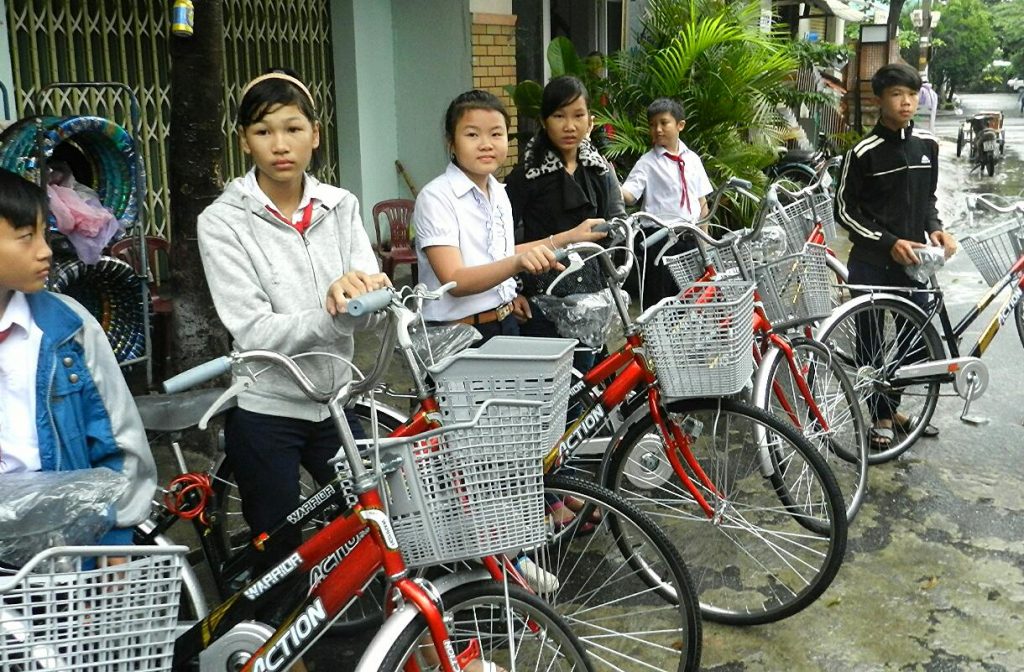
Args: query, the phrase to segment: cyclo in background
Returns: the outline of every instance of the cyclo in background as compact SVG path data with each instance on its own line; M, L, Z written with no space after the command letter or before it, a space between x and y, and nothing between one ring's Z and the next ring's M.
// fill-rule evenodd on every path
M965 144L969 149L969 157L971 164L971 171L977 168L984 170L990 176L994 175L996 161L1001 158L1005 151L1005 130L1003 126L1004 117L1002 112L996 111L984 111L976 114L961 124L957 137L957 157L961 156Z

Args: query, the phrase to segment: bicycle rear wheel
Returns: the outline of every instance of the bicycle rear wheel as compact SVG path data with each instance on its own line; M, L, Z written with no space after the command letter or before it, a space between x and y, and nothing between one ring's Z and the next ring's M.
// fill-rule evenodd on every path
M848 522L852 522L865 499L868 479L867 439L868 429L861 411L860 400L842 366L825 346L818 342L800 337L790 339L795 365L811 390L811 397L827 423L827 430L819 422L802 394L784 353L778 348L771 348L759 367L755 380L754 403L780 419L790 421L817 450L832 471L845 497ZM800 483L793 483L794 491L786 497L798 497Z
M461 653L476 642L481 650L480 660L493 663L506 670L565 672L592 670L580 642L565 623L545 601L517 586L509 585L507 597L504 586L498 582L484 581L457 588L442 595L450 639L456 653ZM441 669L423 615L418 615L398 636L379 668L384 672L398 672L414 661L424 671Z
M908 300L895 296L860 296L850 302L821 325L816 338L832 350L853 384L861 403L864 417L869 426L874 426L876 419L902 415L908 422L893 425L894 438L887 445L879 438L871 436L868 446L868 460L871 465L894 459L910 448L926 428L936 408L940 384L936 381L909 385L893 382L893 375L901 366L945 358L944 348L936 330L922 310Z
M695 480L695 490L712 509L709 515L669 462L664 439L650 415L637 416L619 444L611 447L601 480L651 517L668 535L683 542L677 546L695 583L703 616L709 620L733 624L758 624L772 622L793 615L815 601L833 581L844 558L847 536L847 522L841 491L821 456L793 427L748 404L730 399L691 399L668 404L665 419L670 431L679 433L712 487ZM802 480L801 499L796 503L781 478L799 474Z

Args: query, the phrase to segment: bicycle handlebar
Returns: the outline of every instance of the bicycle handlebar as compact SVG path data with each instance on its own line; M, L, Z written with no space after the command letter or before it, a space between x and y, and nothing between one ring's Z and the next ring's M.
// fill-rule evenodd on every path
M221 356L180 373L163 382L164 391L168 394L174 394L192 388L221 376L231 370L232 360L230 356Z
M1024 213L1024 201L1014 201L1011 205L1005 206L998 205L990 199L997 198L1004 200L1009 200L1005 197L997 194L980 194L978 195L968 195L966 199L969 208L974 209L979 204L994 212L1005 214L1014 213Z

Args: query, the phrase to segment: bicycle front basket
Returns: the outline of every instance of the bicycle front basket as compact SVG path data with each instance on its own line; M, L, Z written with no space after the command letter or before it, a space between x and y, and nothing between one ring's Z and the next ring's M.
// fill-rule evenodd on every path
M1024 234L1024 222L1014 220L962 237L961 242L968 255L989 286L994 286L1009 270L1020 255L1020 236Z
M414 567L464 560L535 547L545 542L543 483L543 459L550 447L546 444L547 434L540 421L540 406L512 406L497 402L488 406L477 424L471 429L455 429L424 439L410 437L408 442L382 448L382 454L401 457L400 468L386 476L390 518L406 563Z
M548 432L546 441L549 448L553 446L564 432L572 365L572 357L576 341L572 339L496 336L477 349L466 350L428 369L436 385L436 394L446 424L471 420L483 402L497 398L542 402L541 424Z
M752 371L753 319L753 284L746 282L695 283L679 297L670 297L659 302L644 323L644 339L646 351L655 368L660 388L667 398L680 398L730 395L740 391L750 379Z
M765 312L774 328L778 329L828 316L832 310L825 247L806 243L802 252L786 256L755 268L755 276L759 293Z
M178 612L182 570L186 547L93 547L55 547L37 554L23 569L9 578L0 573L0 670L58 670L64 672L81 672L85 670L162 672L171 669ZM82 571L83 559L97 556L127 557L128 563L92 570Z

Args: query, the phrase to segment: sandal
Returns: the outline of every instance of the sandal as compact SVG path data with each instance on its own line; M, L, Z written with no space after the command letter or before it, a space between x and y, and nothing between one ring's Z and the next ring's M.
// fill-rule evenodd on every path
M902 432L907 433L919 423L919 416L909 416L902 420L897 417L893 417L893 426ZM939 436L939 429L931 424L925 426L920 436L923 437L933 438Z
M567 496L563 498L564 505L574 513L579 513L587 506L586 503L572 496ZM596 525L602 522L603 518L603 513L595 507L592 507L588 517L588 522Z
M569 528L578 522L577 517L573 511L571 504L567 505L563 500L557 500L547 504L547 511L552 516L554 533L558 533ZM574 530L573 536L584 536L593 532L596 528L596 524L589 520L577 525L577 530ZM593 518L595 514L600 514L595 510L590 517Z
M869 436L871 448L878 450L885 450L890 447L895 438L895 433L891 427L879 427L875 426L870 429Z

